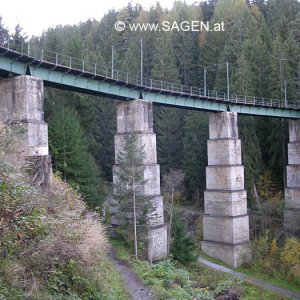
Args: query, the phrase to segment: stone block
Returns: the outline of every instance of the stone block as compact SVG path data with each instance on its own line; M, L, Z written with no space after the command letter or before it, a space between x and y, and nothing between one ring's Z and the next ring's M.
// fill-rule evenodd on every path
M287 187L290 188L300 188L300 165L288 165L287 168Z
M300 209L300 186L298 189L294 188L286 188L285 191L285 208L289 209Z
M289 120L289 138L290 142L299 142L300 144L300 120Z
M248 243L237 245L232 245L219 243L208 241L201 241L201 250L206 254L212 257L219 259L225 263L233 267L237 267L241 265L250 261L252 257L250 243Z
M131 101L120 101L117 106L117 133L124 133L133 131L138 132L153 133L153 112L152 103L141 100L133 100Z
M0 121L4 122L8 120L31 120L44 121L43 93L43 82L41 79L30 76L21 75L13 78L5 79L0 80Z
M159 227L154 228L150 228L150 229L148 233L148 259L150 262L159 261L165 259L167 256L168 231L168 227L164 225Z
M297 231L299 232L300 230L300 209L285 209L284 212L284 229L290 231L294 232Z
M152 206L152 210L149 215L149 225L152 226L164 225L164 220L163 201L163 197L161 196L156 196L152 198L150 198L150 201Z
M219 113L209 113L209 138L211 139L230 138L234 138L238 139L238 132L237 117L237 113L229 112L221 112Z
M155 227L160 226L164 224L163 198L162 196L156 196L150 197L149 195L149 202L153 204L151 205L149 209L149 213L147 223L150 227ZM111 214L111 224L114 225L125 225L123 224L122 224L120 218L118 218L118 210L119 210L117 201L112 197L113 198L109 198L107 202L109 206L109 210ZM133 219L133 210L132 208L132 212L128 212L128 216ZM136 206L137 210L137 214L138 213L140 206L138 202Z
M241 164L237 166L206 166L206 188L209 190L244 190L244 168Z
M247 193L245 190L239 191L210 191L206 190L204 193L204 206L205 214L211 215L230 216L234 216L243 215L247 214Z
M145 156L142 162L144 164L156 164L157 162L156 145L156 135L153 133L137 133L137 145L138 149L144 149ZM117 134L114 141L115 145L115 162L117 165L118 161L118 158L119 152L123 150L124 149L126 134Z
M291 165L300 165L300 142L296 143L297 142L293 143L289 143L288 146L288 164Z
M203 217L203 239L206 241L211 241L232 244L238 244L243 243L249 241L249 219L248 215L237 217L217 217L205 215Z
M225 140L219 139L221 140L209 140L207 146L208 152L208 165L240 165L241 163L241 140L237 139L229 139Z
M142 172L143 176L142 180L140 185L137 184L136 189L139 194L147 196L153 196L160 195L160 167L157 163L152 165L142 165L137 167L137 172ZM118 182L119 165L115 165L113 168L113 182L116 183Z
M25 147L25 151L29 156L44 155L48 155L48 128L47 124L43 122L39 122L35 123L29 122L31 123L24 123L21 125L25 128L26 132L24 134L22 138L24 147Z

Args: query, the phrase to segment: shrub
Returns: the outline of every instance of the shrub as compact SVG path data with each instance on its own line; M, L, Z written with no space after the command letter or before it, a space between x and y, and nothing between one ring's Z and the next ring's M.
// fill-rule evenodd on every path
M20 131L18 126L12 127L5 125L0 125L0 274L0 299L10 300L25 299L73 300L86 299L92 300L108 298L112 294L120 295L119 299L127 299L125 295L118 276L107 260L106 256L107 242L104 227L100 224L98 214L89 210L79 194L56 176L51 177L51 187L48 191L44 191L30 184L30 179L25 171L26 165L22 151L15 152L14 149L21 149L21 145L16 145ZM110 281L109 287L105 285L105 281ZM110 276L117 277L112 280ZM96 274L101 274L101 278Z
M294 266L299 265L300 267L300 242L298 239L294 238L287 238L285 241L284 247L281 253L281 261L285 264L290 266Z
M189 235L188 236L187 230L185 225L180 219L178 215L175 215L173 218L171 233L172 242L171 244L170 251L174 258L175 259L183 263L186 263L195 261L197 257L195 254L195 250L197 249L197 245L193 237Z

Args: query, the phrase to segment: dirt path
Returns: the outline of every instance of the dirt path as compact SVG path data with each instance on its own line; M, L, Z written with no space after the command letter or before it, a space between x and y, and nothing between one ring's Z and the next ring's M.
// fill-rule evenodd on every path
M124 283L125 288L130 296L132 300L153 300L155 299L151 290L144 285L137 277L135 273L132 269L130 265L126 262L117 258L115 250L111 247L110 253L110 257L115 264L118 271L121 275Z
M246 281L265 289L278 293L282 295L287 296L293 299L298 299L300 300L300 294L283 288L280 288L269 283L258 279L230 269L220 265L211 262L203 258L198 258L198 262L215 270L229 274L243 279Z

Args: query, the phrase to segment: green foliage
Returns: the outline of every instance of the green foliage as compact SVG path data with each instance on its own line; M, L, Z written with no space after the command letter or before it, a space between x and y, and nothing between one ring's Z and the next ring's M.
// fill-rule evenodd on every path
M50 290L55 294L62 295L68 299L96 300L100 300L104 299L103 294L98 292L91 282L86 278L80 274L80 268L74 260L70 260L67 264L58 268L52 272L47 280L48 285Z
M184 113L182 110L174 108L163 108L159 107L154 109L154 126L157 136L158 146L157 144L158 161L161 165L162 173L168 172L172 169L180 169L182 164L183 150L183 140L182 142L183 134L183 119Z
M300 243L299 239L295 238L287 238L285 242L284 247L281 254L281 261L286 264L290 266L293 266L298 265L299 268L300 266Z
M208 120L206 115L202 113L198 112L191 111L187 113L185 121L185 134L183 139L184 147L184 156L183 167L185 174L185 184L187 191L187 198L192 200L200 207L204 207L200 199L205 188L205 167L207 163L207 155L208 125Z
M21 139L17 133L19 128L13 128L0 124L0 214L0 298L5 300L32 299L67 300L92 299L110 299L110 295L114 295L120 299L127 299L119 277L108 260L105 252L107 245L103 227L98 220L98 215L88 210L81 197L69 186L54 176L51 179L51 188L45 192L31 185L26 171L26 164L23 160L23 156L17 151L21 148L17 141Z
M252 242L253 248L253 261L248 267L249 270L263 273L276 278L283 282L287 279L293 284L299 287L300 281L299 273L300 265L300 243L299 239L292 237L287 237L285 240L281 241L271 237L270 233L267 231L264 235Z
M197 250L197 245L193 237L189 235L188 236L187 230L185 225L180 219L178 215L177 216L175 215L172 220L171 235L171 239L172 239L170 251L174 258L175 259L183 263L186 263L195 261L197 257L195 253L196 248Z
M142 278L144 280L155 289L159 299L185 299L189 300L196 299L202 299L213 300L219 295L225 294L228 290L236 288L242 284L242 280L234 279L223 280L218 283L215 288L205 287L200 284L201 287L193 280L191 274L183 268L178 268L170 259L152 266L152 269L144 265L136 263L135 267Z
M94 159L88 151L85 135L83 130L79 122L77 114L74 110L59 104L58 107L53 113L49 119L49 135L50 141L49 145L53 160L54 170L62 173L63 179L75 187L79 184L79 189L82 193L90 205L95 207L100 205L102 201L100 178L99 171L95 163Z
M118 224L118 232L124 240L135 245L136 253L138 245L145 252L145 242L144 238L148 229L148 216L150 215L153 220L157 217L154 212L155 208L151 201L151 197L145 195L142 187L145 183L144 174L143 163L145 156L144 146L139 145L138 136L136 133L130 131L123 136L123 146L119 153L117 153L117 164L114 170L115 181L114 184L114 198L112 205L116 207L116 216Z
M268 170L267 170L261 174L259 178L258 187L258 191L260 199L260 201L267 201L271 203L280 203L281 200L282 202L283 197L282 192L278 190L278 187L274 181L274 180L270 171Z
M46 30L40 39L33 39L32 43L60 53L67 54L103 65L110 66L112 46L115 50L115 68L140 75L140 40L143 39L144 53L144 76L196 86L203 88L203 67L219 64L218 68L209 68L207 75L207 88L226 92L226 69L224 63L229 62L231 93L245 93L261 97L269 97L283 98L284 81L287 80L287 92L288 100L299 99L300 58L299 54L299 1L224 0L220 1L211 0L197 4L188 5L179 1L168 11L162 9L159 3L147 10L130 4L122 9L109 11L100 21L91 20L72 26L59 26ZM155 109L154 121L157 138L158 160L162 168L162 173L173 168L182 169L186 175L185 186L188 193L186 198L197 202L197 206L202 206L202 192L204 188L203 168L207 164L204 150L207 139L204 120L200 112L188 113L187 117L177 109ZM47 120L56 110L60 110L59 102L75 112L85 138L88 152L93 156L106 181L111 181L113 161L113 135L115 131L115 108L111 100L105 100L90 96L52 90L53 96L50 100L57 105L49 109L49 103L45 102ZM243 162L245 166L246 184L251 206L253 202L254 186L258 182L260 173L265 170L270 170L277 183L284 189L283 171L285 164L283 153L283 143L287 142L287 124L281 125L279 121L254 117L240 120L240 132L243 142ZM199 34L192 31L155 32L149 30L145 32L133 32L127 29L120 33L114 30L114 23L120 19L127 23L158 23L166 20L179 23L184 20L195 20L225 23L225 32L203 31ZM85 191L89 195L96 195L95 182ZM19 26L15 33L20 37L26 39ZM7 32L3 23L1 27L2 36ZM61 140L56 147L62 148Z

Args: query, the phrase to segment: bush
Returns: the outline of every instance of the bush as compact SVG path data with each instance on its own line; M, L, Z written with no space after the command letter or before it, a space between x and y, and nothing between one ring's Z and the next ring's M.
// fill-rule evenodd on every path
M265 273L272 276L279 276L283 279L287 279L295 284L300 284L300 240L294 237L289 237L284 240L279 244L275 238L270 239L268 232L264 232L266 233L258 239L253 242L253 255L254 259L252 263L250 264L250 268L254 271Z
M194 239L191 235L188 235L187 230L185 225L180 219L178 215L175 215L173 218L171 230L171 236L172 240L171 244L170 251L174 258L175 259L183 263L186 263L196 261L197 257L195 254L195 250L197 249L197 245Z
M216 284L216 288L208 287L203 287L193 280L190 273L187 270L177 267L175 261L167 260L151 267L143 263L134 260L135 268L144 280L155 289L156 293L157 299L185 299L190 300L195 299L212 300L221 295L226 295L223 299L230 299L226 298L229 290L232 295L234 290L236 298L231 299L239 299L239 295L236 289L244 282L240 279L234 279L222 280Z
M21 151L15 153L14 149L21 149L21 145L16 145L19 135L19 128L1 125L0 130L0 271L0 299L6 300L31 299L71 300L80 299L109 299L111 294L125 295L121 286L119 276L112 268L106 257L107 242L103 226L100 224L98 215L87 208L80 195L56 176L51 177L51 188L47 191L42 191L38 187L32 186L25 170L26 164ZM111 280L110 276L116 277ZM101 278L97 274L101 273ZM108 286L104 283L108 281Z

